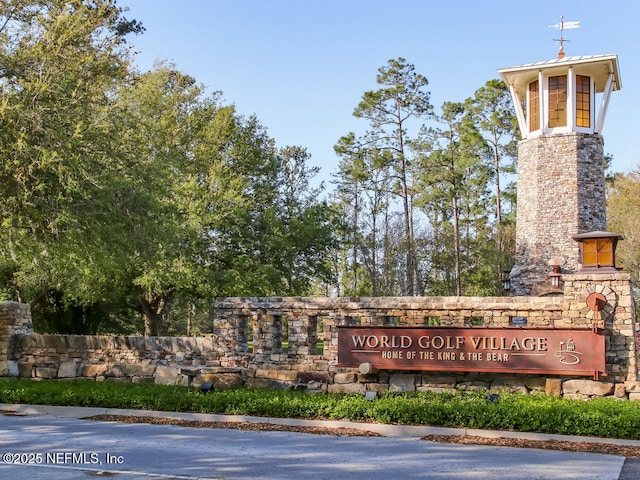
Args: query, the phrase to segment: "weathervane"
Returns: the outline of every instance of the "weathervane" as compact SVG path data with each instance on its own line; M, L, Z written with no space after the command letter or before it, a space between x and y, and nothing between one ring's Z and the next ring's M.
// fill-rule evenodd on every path
M564 42L570 41L563 37L563 31L566 29L571 29L580 28L580 21L574 21L566 22L563 20L563 16L560 16L560 23L554 25L550 25L549 28L555 28L560 30L560 38L553 40L559 42L560 47L558 54L558 58L564 58L564 51L563 46Z

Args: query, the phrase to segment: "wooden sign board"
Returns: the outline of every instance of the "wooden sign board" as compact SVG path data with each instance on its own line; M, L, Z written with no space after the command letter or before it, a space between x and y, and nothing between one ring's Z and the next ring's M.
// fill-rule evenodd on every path
M398 370L452 371L536 374L586 375L598 378L606 373L605 350L605 337L589 329L456 328L374 327L356 326L352 327L338 327L338 367L358 367L365 363L376 369Z

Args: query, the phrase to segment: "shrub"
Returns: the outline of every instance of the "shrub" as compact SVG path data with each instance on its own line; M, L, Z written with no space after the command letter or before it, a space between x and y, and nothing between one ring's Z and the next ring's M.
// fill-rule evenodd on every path
M361 395L335 394L309 394L297 391L236 389L230 390L218 390L205 394L194 388L148 384L133 384L89 381L85 380L39 382L28 379L0 378L0 403L13 403L80 406L152 410L193 412L316 419L338 419L386 423L506 430L630 439L640 439L640 402L622 401L604 398L590 401L571 400L541 395L502 394L498 397L490 398L487 392L467 392L458 394L425 392L401 393L383 393L375 401L368 401Z

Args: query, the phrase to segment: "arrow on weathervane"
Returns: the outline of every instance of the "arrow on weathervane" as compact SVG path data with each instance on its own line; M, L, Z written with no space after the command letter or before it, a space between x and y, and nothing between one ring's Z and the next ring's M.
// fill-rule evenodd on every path
M563 20L563 16L560 17L560 22L554 25L550 25L549 28L555 28L560 30L560 38L553 40L559 42L560 47L558 55L558 58L564 58L564 51L563 46L564 42L570 41L563 37L563 33L565 29L573 29L580 28L580 21L570 21L566 22Z

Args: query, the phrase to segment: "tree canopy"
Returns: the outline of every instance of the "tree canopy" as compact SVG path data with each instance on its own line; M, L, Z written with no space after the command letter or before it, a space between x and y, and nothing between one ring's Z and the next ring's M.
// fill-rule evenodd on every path
M131 39L145 29L112 0L6 0L0 3L0 284L0 298L31 303L36 329L63 333L136 332L149 335L201 333L212 328L207 313L215 296L332 294L337 295L493 295L502 293L499 274L511 265L515 241L515 118L507 85L496 79L488 81L468 98L432 106L428 79L404 58L390 59L376 74L377 89L365 91L352 113L362 125L361 132L346 132L333 147L340 160L329 196L314 180L319 172L305 146L279 146L256 116L243 116L218 91L212 91L172 64L160 61L146 73L135 70ZM625 267L637 273L633 217L639 173L615 176L609 197L611 227L626 236L619 253Z
M336 179L335 201L346 223L341 232L344 249L334 260L338 281L335 291L352 294L399 295L430 294L434 295L501 294L500 272L510 264L514 246L513 209L503 215L504 184L513 170L515 135L515 119L508 90L502 81L490 80L471 97L461 102L445 102L438 112L431 104L427 78L403 58L389 60L376 77L381 89L365 92L353 114L369 123L362 135L351 132L340 139L334 149L341 159ZM493 183L495 192L492 197L490 188Z
M141 331L150 336L169 331L170 309L192 312L194 306L208 303L215 295L302 294L312 291L318 279L328 280L330 271L323 257L335 245L332 211L309 182L318 171L309 166L309 156L303 147L277 148L256 117L245 118L223 102L221 93L208 94L196 80L166 63L158 63L151 71L140 73L133 68L127 35L144 32L140 22L127 19L113 0L9 0L0 4L0 123L0 175L2 227L0 234L0 289L2 297L31 303L38 329L80 333L110 330Z
M634 170L626 174L616 175L609 187L607 206L608 222L608 229L612 231L623 235L624 239L618 243L616 259L619 266L632 275L632 280L635 285L640 285L640 219L637 213L640 202L640 166L637 166Z

